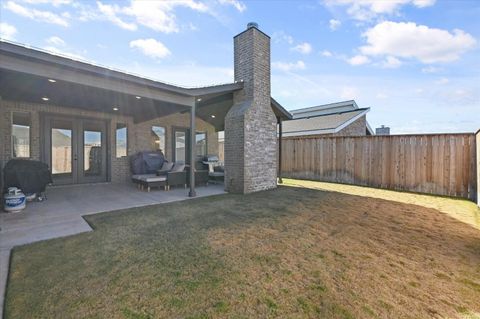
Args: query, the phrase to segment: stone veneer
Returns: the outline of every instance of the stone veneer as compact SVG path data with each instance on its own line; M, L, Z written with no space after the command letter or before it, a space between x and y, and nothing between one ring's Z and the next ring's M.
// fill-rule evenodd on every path
M23 102L0 100L0 169L2 169L6 162L11 159L12 149L11 134L12 112L27 112L31 114L30 143L30 159L41 160L40 145L40 116L41 112L72 117L81 117L106 120L109 128L107 139L107 152L110 162L107 166L108 180L114 182L124 182L130 179L129 157L117 158L115 150L115 131L117 123L122 123L127 125L128 138L127 155L131 155L138 151L151 149L151 125L166 127L166 150L163 150L168 160L172 160L172 133L173 127L189 127L190 121L189 113L182 114L178 113L140 123L135 124L132 117L65 107L43 104L35 104ZM207 143L208 153L216 154L218 150L218 138L214 127L197 117L196 124L197 131L207 131Z
M234 65L235 81L244 81L244 89L234 94L234 104L225 118L225 185L226 191L234 193L247 193L274 188L277 184L277 162L276 158L277 150L277 120L271 108L270 81L270 38L255 27L249 27L247 30L234 37Z

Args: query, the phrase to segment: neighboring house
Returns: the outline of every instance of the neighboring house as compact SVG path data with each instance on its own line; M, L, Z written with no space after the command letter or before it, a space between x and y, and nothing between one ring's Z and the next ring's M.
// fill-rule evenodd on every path
M292 120L283 122L283 137L316 136L355 136L374 135L373 131L367 121L366 115L371 108L359 108L354 100L328 104L294 110L290 111L293 116Z
M225 131L225 187L228 192L245 193L277 187L277 124L283 120L291 119L291 114L270 97L270 37L259 30L257 24L251 23L246 30L234 37L234 81L228 84L195 88L186 88L155 81L7 42L0 42L0 170L9 159L20 156L45 162L53 169L54 184L71 184L105 182L126 182L130 179L129 156L139 151L161 149L169 160L191 162L204 155L218 153L218 131ZM189 194L195 196L193 182Z

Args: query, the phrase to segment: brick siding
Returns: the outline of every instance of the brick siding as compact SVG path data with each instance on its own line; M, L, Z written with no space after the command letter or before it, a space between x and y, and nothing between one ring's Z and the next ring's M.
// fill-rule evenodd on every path
M234 104L225 118L225 186L227 191L237 193L248 193L276 187L276 174L277 163L276 159L277 145L276 131L277 133L276 118L270 106L270 38L254 27L234 37L234 61L235 81L244 81L244 90L234 93Z
M104 120L108 123L107 155L110 160L110 169L109 180L113 182L126 182L130 177L129 157L116 158L116 129L117 123L127 124L127 155L131 155L140 150L150 150L151 126L156 125L166 127L166 157L171 159L172 149L171 135L173 126L184 127L189 127L190 119L189 114L175 114L151 120L143 123L135 124L132 117L65 107L52 105L0 100L0 169L2 169L6 162L12 158L12 131L12 112L29 112L31 116L30 139L30 159L41 160L40 113L46 113L80 118L80 117ZM208 123L198 118L196 119L197 131L206 131L208 152L216 154L218 150L218 139L214 127Z

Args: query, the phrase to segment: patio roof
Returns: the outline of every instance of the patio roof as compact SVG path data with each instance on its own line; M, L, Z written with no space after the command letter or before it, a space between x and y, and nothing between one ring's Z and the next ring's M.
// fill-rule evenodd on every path
M243 89L243 82L239 82L193 88L187 88L153 80L66 57L4 41L0 41L0 95L3 99L57 105L125 115L134 117L135 123L179 112L187 112L199 98L197 116L214 125L218 130L222 130L224 117L233 103L233 92ZM288 119L290 115L282 106L272 99L272 107L276 115ZM48 102L42 99L48 97Z

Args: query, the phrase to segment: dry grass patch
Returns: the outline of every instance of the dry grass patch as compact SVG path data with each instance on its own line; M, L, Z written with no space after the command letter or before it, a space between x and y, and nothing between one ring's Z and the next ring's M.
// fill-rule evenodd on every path
M295 187L282 187L277 190L248 195L224 195L138 209L93 215L86 218L95 228L94 232L20 247L14 250L6 302L6 318L263 318L267 317L306 318L445 318L476 317L480 312L480 231L433 209L390 201Z

